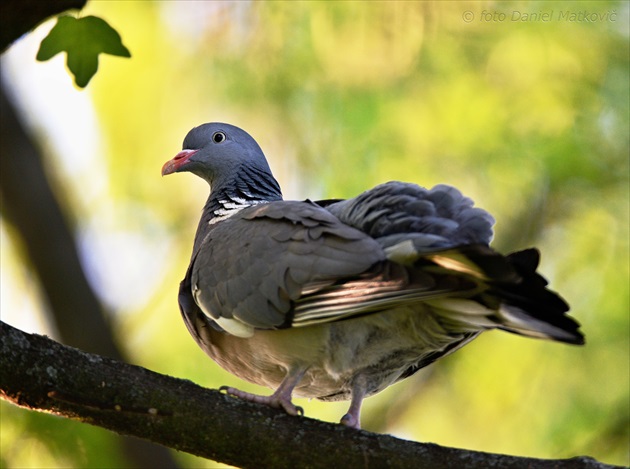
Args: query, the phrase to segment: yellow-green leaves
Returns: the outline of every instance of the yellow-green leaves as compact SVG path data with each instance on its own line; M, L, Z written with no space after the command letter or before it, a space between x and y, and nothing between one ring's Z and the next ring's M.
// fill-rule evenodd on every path
M36 58L40 61L48 60L60 52L66 51L67 55L67 65L70 71L74 75L76 86L83 88L87 85L98 69L98 55L102 53L125 57L131 57L130 51L122 44L120 35L104 20L95 16L77 18L65 15L59 17L55 26L41 43Z

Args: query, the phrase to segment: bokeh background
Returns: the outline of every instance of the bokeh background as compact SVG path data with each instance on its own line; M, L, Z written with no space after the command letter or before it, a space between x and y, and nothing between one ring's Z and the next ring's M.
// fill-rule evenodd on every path
M81 14L101 16L119 31L133 58L101 57L99 71L85 91L74 88L61 55L44 64L34 61L39 43L55 22L50 20L16 43L2 58L2 83L43 153L48 176L75 236L84 269L112 323L116 339L132 363L214 388L226 384L268 394L225 373L197 348L180 318L176 300L178 284L187 267L196 224L209 188L190 173L161 179L161 165L176 154L188 129L203 122L226 121L245 128L259 141L288 199L350 197L381 182L397 179L429 186L439 183L453 184L496 216L494 247L505 252L535 245L542 249L542 272L570 304L587 337L587 346L579 348L492 332L409 379L366 401L363 427L403 438L477 450L550 458L589 455L607 463L629 465L629 335L629 3L625 1L465 2L332 2L90 1ZM124 467L128 464L114 434L80 423L23 410L1 402L1 456L2 467ZM1 319L23 330L57 336L58 327L25 254L20 234L4 216L1 221ZM347 404L298 401L310 417L337 422ZM217 467L217 463L173 452L181 467Z

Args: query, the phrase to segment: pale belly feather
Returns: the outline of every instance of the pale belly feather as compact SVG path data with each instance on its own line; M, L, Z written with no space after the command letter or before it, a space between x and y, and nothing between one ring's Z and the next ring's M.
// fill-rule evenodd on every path
M216 331L211 332L212 344L208 351L213 359L229 372L247 381L274 389L278 387L290 370L306 368L305 374L294 391L294 396L332 400L350 399L352 381L361 375L368 384L367 395L377 393L398 380L405 371L429 356L447 349L460 341L462 345L473 338L465 339L471 329L443 325L440 317L424 305L417 305L413 310L407 307L353 319L305 327L280 330L256 331L252 338L240 338Z

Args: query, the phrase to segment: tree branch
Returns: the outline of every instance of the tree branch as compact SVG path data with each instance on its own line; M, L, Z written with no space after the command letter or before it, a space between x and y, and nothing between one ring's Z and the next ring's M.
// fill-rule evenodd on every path
M243 467L388 467L475 468L490 467L513 468L611 468L587 456L563 460L545 460L493 454L442 447L434 444L422 444L352 429L307 418L289 416L281 411L243 401L200 387L189 381L169 377L138 367L62 345L44 336L26 333L0 322L0 367L3 371L0 378L0 395L19 406L33 410L48 412L108 429L121 434L131 435L203 457Z
M39 23L52 16L60 14L69 9L82 9L88 0L58 0L52 1L30 0L3 0L0 4L0 18L2 18L0 32L0 51L4 51L10 44L24 34L35 28Z

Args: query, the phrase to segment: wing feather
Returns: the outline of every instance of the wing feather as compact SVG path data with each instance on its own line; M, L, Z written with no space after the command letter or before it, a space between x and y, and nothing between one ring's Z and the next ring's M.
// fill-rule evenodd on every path
M345 279L358 276L385 259L385 254L377 242L354 228L345 225L325 210L309 202L283 202L264 204L247 209L213 226L208 232L193 260L191 283L195 292L195 300L210 319L216 320L223 318L238 320L250 328L270 329L286 326L291 322L293 303L306 293L315 291Z

